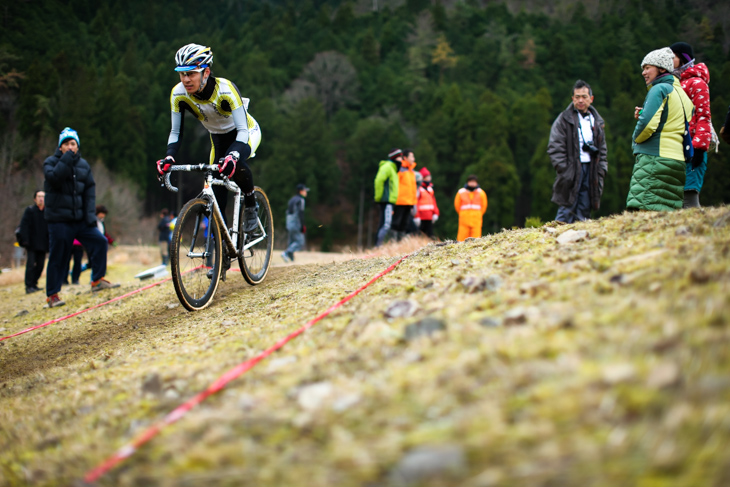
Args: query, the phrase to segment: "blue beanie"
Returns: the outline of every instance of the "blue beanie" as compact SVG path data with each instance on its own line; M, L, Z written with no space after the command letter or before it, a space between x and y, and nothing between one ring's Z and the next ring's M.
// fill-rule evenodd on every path
M79 138L77 132L73 129L69 127L65 127L59 136L59 140L58 147L60 147L66 140L70 139L74 139L80 147L80 143Z

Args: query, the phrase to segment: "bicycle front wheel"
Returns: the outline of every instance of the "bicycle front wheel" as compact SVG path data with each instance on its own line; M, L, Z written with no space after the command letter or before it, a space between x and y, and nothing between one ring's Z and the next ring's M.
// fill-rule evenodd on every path
M206 199L197 198L188 202L181 210L174 228L171 245L171 265L173 284L178 297L183 306L191 311L201 310L209 305L217 289L221 270L221 242L218 226L212 216L212 206Z
M244 235L243 206L241 212L239 235L244 236L240 239L238 259L241 271L245 279L249 284L254 285L261 283L265 278L269 270L273 248L274 234L272 214L268 198L261 188L255 186L255 196L258 207L258 217L260 225L255 231Z

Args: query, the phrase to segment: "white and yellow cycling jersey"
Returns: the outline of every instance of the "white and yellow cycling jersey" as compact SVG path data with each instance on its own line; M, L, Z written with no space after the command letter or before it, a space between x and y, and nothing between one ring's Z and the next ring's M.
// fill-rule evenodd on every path
M178 83L171 91L170 102L172 114L172 129L168 141L168 145L178 143L182 121L183 111L188 110L196 117L211 134L225 134L237 130L236 140L251 146L251 157L253 157L261 139L261 132L258 123L248 112L249 99L241 97L237 87L231 82L224 78L213 78L208 81L213 83L213 90L209 97L204 99L198 96L188 94L182 83Z

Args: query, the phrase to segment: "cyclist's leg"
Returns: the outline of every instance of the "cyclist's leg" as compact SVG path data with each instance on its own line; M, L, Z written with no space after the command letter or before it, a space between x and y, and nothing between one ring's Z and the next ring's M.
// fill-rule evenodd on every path
M226 139L228 134L210 134L211 143L210 164L216 164L221 158L225 156L225 151L229 145L230 145ZM228 191L225 187L215 185L212 189L224 219L227 223L226 215L226 211L228 196Z
M255 206L256 202L254 195L254 189L253 176L250 167L247 162L242 160L238 162L236 171L232 179L241 189L243 195L246 208L251 208Z
M234 182L240 187L244 196L244 205L249 208L253 207L256 203L254 195L254 187L253 176L248 162L242 160L238 162L236 173L233 178ZM249 160L254 157L261 140L261 133L260 128L257 122L253 121L249 126L249 141L248 143L251 148L251 153ZM234 138L231 143L235 140L236 131L232 132Z

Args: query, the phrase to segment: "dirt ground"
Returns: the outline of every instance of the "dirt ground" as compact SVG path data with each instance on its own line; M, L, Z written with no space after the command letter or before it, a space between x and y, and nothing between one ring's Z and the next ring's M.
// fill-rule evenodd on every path
M228 370L274 344L408 253L409 258L357 297L195 409L98 481L98 485L149 486L205 485L430 486L562 486L722 487L730 483L730 210L724 207L664 213L632 213L576 224L507 231L462 243L413 243L411 248L393 248L378 255L321 257L297 254L297 265L276 265L264 283L253 288L232 272L208 309L192 314L180 306L170 283L0 343L0 486L77 485L85 473ZM124 285L103 295L90 295L87 284L63 290L68 306L44 311L41 296L24 294L22 284L0 286L0 334L4 336L140 288L131 277L143 267L132 249L111 258L109 277Z

